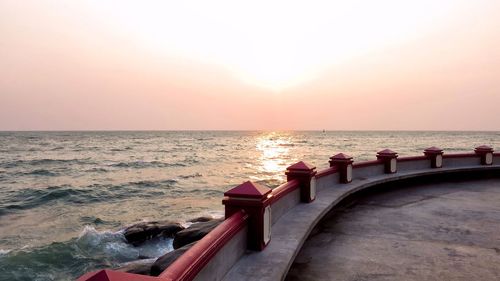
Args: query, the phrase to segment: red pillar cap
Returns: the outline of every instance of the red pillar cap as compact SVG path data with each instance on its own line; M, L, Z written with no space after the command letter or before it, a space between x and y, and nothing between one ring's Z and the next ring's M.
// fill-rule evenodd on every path
M329 158L332 160L334 160L345 161L353 159L354 158L346 154L343 153L339 153Z
M431 147L430 147L424 150L424 154L442 154L443 150L443 149L433 146Z
M265 186L249 181L247 181L239 185L224 193L224 196L232 197L249 198L259 198L259 199L267 196L272 190L269 188Z
M476 153L477 152L493 152L493 148L489 146L485 145L482 145L475 148Z
M303 161L300 161L288 167L287 166L287 171L295 170L296 171L308 171L316 169L316 167Z
M382 150L378 152L377 151L377 155L384 156L397 156L397 152L395 152L389 149L386 149Z

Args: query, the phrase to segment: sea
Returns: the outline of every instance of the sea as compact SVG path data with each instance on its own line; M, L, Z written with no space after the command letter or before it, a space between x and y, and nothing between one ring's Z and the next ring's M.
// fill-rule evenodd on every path
M172 240L167 238L156 239L137 247L127 244L123 235L124 227L141 221L170 220L189 225L188 220L200 216L223 217L222 197L225 191L249 179L273 188L284 182L286 167L300 160L313 164L320 170L328 167L328 157L340 152L353 156L355 161L373 160L377 151L388 148L398 152L400 156L421 155L424 149L431 146L441 147L446 153L461 152L472 152L475 146L486 144L500 149L500 132L377 131L109 131L73 131L69 132L0 132L0 280L73 280L86 272L98 269L118 267L141 258L153 259L172 250Z

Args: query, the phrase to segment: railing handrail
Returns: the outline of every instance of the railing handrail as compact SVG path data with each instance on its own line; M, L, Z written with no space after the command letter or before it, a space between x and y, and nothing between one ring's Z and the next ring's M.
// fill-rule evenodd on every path
M455 153L451 154L443 154L443 158L460 158L477 157L481 157L478 154L474 153Z
M292 180L284 183L277 187L272 190L272 194L273 202L275 202L279 200L286 195L300 187L300 182L296 179Z
M353 168L359 168L371 166L382 164L384 163L380 160L368 160L363 162L353 163Z
M397 160L399 162L405 162L416 161L429 160L429 157L424 155L420 155L422 156L412 156L398 157Z
M337 167L333 166L335 167L330 167L322 170L318 172L315 176L317 178L319 178L327 176L335 173L339 171L338 170Z
M177 281L192 280L221 248L237 234L246 224L248 216L243 210L235 213L226 219L195 244L174 262L164 271L158 276L165 280L173 280Z

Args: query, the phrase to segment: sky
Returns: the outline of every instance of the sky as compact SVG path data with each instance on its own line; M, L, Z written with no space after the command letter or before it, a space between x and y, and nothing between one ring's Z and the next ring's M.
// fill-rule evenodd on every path
M0 130L398 130L500 130L500 0L464 1L460 0L300 1L167 1L118 1L94 0L78 1L0 0Z

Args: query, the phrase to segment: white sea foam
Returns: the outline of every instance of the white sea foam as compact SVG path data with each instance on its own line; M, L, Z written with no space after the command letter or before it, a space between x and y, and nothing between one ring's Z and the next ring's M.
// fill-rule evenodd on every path
M180 223L182 227L187 228L193 224L193 222L182 222Z
M215 218L216 219L223 218L224 216L224 211L220 210L210 210L212 211L207 211L206 214L210 216Z
M206 211L192 217L210 217L214 219L219 219L224 217L224 211L214 210L210 210L212 211ZM179 223L185 228L187 228L195 223L188 221L184 221Z
M148 259L142 259L137 261L133 261L129 262L121 263L120 266L126 266L130 264L151 264L157 260L157 258L152 258Z
M99 231L95 229L95 227L88 225L86 225L82 231L80 233L77 240L81 240L85 241L90 242L91 246L93 244L98 244L102 242L102 241L117 240L124 239L123 235L123 231L115 231L115 232L107 230L103 231Z
M12 251L10 250L8 250L0 249L0 256L8 254L8 253Z
M81 250L91 255L102 254L113 260L120 262L124 262L138 259L142 257L148 257L153 258L158 257L172 250L172 239L160 238L150 240L137 247L128 244L123 234L123 230L113 232L108 230L102 231L98 231L93 227L88 225L84 227L77 240L77 244Z

